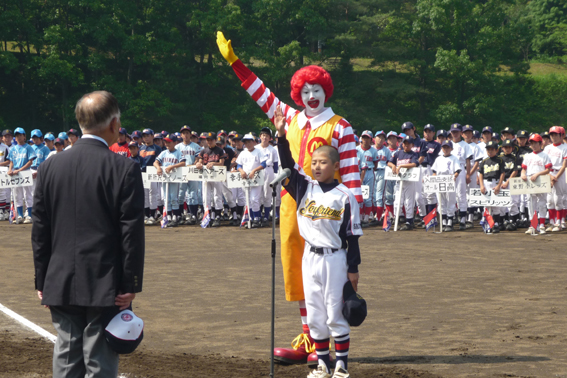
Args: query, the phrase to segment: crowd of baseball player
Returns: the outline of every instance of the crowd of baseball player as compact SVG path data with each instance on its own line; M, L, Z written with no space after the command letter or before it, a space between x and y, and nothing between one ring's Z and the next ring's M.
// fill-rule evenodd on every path
M443 232L474 228L474 222L483 219L484 209L468 206L467 196L470 188L478 188L484 193L492 189L496 195L500 190L509 188L511 177L533 180L542 175L550 175L552 190L549 194L513 195L511 207L491 207L492 225L487 230L488 234L527 228L526 234L557 232L566 229L567 203L567 182L563 175L567 162L567 140L563 126L555 126L539 134L506 127L500 135L487 126L478 131L470 125L453 124L446 130L437 130L432 124L424 125L421 138L412 122L404 122L400 133L364 130L360 135L354 130L362 185L368 185L370 194L360 206L363 227L381 226L395 216L394 199L399 196L401 210L399 217L402 231L426 227L422 218L436 208L441 212ZM279 190L272 210L272 190L269 185L277 173L279 160L275 139L270 128L263 128L259 134L220 131L199 133L184 125L177 133L155 132L150 129L129 133L121 128L118 142L109 148L113 151L138 162L143 173L149 165L155 167L159 175L170 173L173 169L184 166L208 167L223 166L230 172L238 172L243 179L252 178L260 170L264 171L264 185L250 188L248 202L243 188L228 188L226 182L189 181L182 184L152 182L145 192L145 225L163 224L167 227L194 225L217 227L222 225L260 227L267 226L273 215L279 221ZM0 166L11 175L30 168L35 179L40 164L51 156L71 148L81 135L74 129L56 134L32 130L29 140L22 128L3 131L0 147ZM9 220L11 205L13 223L30 223L34 186L0 189L0 220ZM423 192L423 177L431 175L454 175L455 192L437 194ZM415 182L404 181L401 191L399 181L384 180L388 165L396 175L404 168L419 169L421 179ZM537 213L537 227L532 223ZM211 222L202 223L204 215Z

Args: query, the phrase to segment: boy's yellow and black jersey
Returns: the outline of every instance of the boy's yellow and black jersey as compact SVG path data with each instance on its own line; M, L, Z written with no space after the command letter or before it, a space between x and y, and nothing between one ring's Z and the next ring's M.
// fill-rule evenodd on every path
M480 164L478 172L483 175L483 180L499 180L501 174L505 172L504 169L504 162L502 158L498 156L491 158L489 157L484 159Z
M503 161L504 165L505 179L508 179L514 171L521 171L521 163L522 162L518 163L518 155L517 157L514 153L510 153L512 154L500 156Z

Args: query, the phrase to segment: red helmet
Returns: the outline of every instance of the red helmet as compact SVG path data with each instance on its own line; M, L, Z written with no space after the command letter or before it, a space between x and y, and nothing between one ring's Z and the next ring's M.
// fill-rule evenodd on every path
M563 127L559 126L554 126L550 128L549 133L556 133L562 135L566 134L565 133L565 129Z
M540 144L543 140L542 137L538 134L532 134L534 135L530 136L529 141L532 142L530 141L540 142Z

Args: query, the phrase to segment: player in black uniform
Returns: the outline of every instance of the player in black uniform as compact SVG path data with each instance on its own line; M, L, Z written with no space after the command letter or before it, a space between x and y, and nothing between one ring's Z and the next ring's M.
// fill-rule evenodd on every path
M505 175L503 158L497 156L498 144L491 140L486 146L488 158L484 159L480 164L478 173L481 192L485 194L492 189L496 195L500 191ZM502 217L504 208L500 207L491 207L494 223L494 227L486 233L498 233L500 229L500 224L502 224Z
M501 148L504 154L500 156L504 163L505 178L501 189L509 189L509 182L511 178L519 176L521 171L521 162L519 163L519 157L513 153L513 145L511 140L505 140ZM515 231L517 228L517 224L519 220L519 213L520 195L511 195L512 204L506 213L504 224L506 230L511 231Z
M529 147L528 143L529 133L525 130L519 130L516 135L516 139L518 142L519 150L517 154L518 164L521 168L524 156L534 151ZM519 208L521 220L520 218L516 223L516 226L519 227L525 228L529 227L529 218L527 202L529 197L525 194L518 196L519 200ZM518 172L518 176L520 175Z

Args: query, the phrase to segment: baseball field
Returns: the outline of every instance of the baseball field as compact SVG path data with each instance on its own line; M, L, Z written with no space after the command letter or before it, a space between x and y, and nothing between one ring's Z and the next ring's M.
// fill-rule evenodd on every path
M438 234L421 231L386 233L378 229L366 229L361 241L362 263L360 270L359 292L368 302L368 317L360 327L352 329L349 371L353 378L380 377L567 377L567 286L565 273L567 265L567 233L529 236L521 232L484 235L478 227L469 231ZM168 229L146 228L146 259L143 291L134 301L134 310L145 322L145 339L134 354L121 358L120 371L125 377L269 377L271 262L270 250L271 229L245 230L234 228L203 229L188 226ZM29 225L11 225L2 221L0 228L2 239L0 250L0 303L53 334L49 311L41 306L34 290L34 275ZM51 359L53 343L0 312L0 378L42 378L51 376ZM297 303L285 302L278 247L276 274L276 346L287 346L301 329ZM307 366L277 366L275 377L305 377L309 371Z

